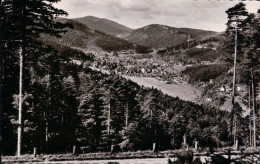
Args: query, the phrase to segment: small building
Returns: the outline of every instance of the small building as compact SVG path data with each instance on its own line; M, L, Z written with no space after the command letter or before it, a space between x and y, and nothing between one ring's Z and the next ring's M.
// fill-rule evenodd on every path
M233 88L228 85L225 86L226 90L226 93L228 93L232 92L233 89L231 89Z
M73 59L71 62L74 64L79 65L83 64L82 63L82 61Z
M178 65L180 66L184 66L184 62L179 62Z
M232 68L228 70L228 74L229 74L233 73L234 69Z
M204 65L211 65L212 64L211 61L201 61L201 64Z
M219 90L222 92L226 92L226 90L225 86L222 86Z
M197 46L196 47L196 48L201 49L203 48L203 46L199 45Z
M144 68L142 68L141 71L142 73L146 73L146 69Z
M206 98L207 103L208 102L212 102L212 98Z
M146 72L149 73L153 72L152 71L152 69L148 68Z

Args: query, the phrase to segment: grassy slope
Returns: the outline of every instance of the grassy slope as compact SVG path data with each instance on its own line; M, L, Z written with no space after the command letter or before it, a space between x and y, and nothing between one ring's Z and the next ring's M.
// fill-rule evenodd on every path
M160 90L164 93L174 97L178 97L177 96L181 99L191 101L197 101L200 97L202 92L188 84L182 84L176 81L175 82L177 83L173 84L166 84L166 82L164 81L160 81L154 78L138 77L128 76L124 75L124 77L133 81L140 85L144 85L143 86L152 88L152 87L156 88Z

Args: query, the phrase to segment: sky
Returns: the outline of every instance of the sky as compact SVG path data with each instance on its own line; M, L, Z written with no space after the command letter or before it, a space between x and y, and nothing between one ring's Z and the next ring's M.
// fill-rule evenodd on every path
M219 32L224 31L226 27L227 17L225 11L241 1L235 0L231 1L229 0L63 0L54 6L65 11L69 14L67 18L77 18L87 16L92 16L109 19L131 28L136 29L151 24L161 24L176 27L183 27L215 31ZM259 8L260 10L260 1L244 1L249 12L256 13Z

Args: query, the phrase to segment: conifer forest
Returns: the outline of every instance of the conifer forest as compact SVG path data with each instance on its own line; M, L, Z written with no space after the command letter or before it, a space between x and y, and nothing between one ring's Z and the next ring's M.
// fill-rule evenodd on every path
M227 21L225 31L221 33L190 29L179 29L174 34L179 39L173 39L156 28L162 28L157 25L153 25L142 29L132 30L128 38L121 38L105 31L94 29L78 20L72 20L65 18L69 13L54 6L59 0L1 0L0 14L1 88L1 154L14 156L33 153L33 149L37 147L37 153L48 154L63 154L70 153L75 145L80 153L103 152L111 152L111 146L115 145L121 152L128 151L132 152L152 150L155 142L157 151L176 150L183 149L184 136L187 145L193 149L196 140L202 150L213 149L224 149L237 144L245 149L252 147L258 151L259 143L260 66L260 9L255 13L248 12L243 1L226 10ZM182 94L187 90L173 91L177 96L172 96L159 87L142 84L125 77L161 80L160 85L195 88L193 93L188 92L189 96L197 95L196 99L186 99ZM150 41L144 40L135 41L137 36L141 36L144 30L146 34L164 35L165 40L155 39ZM92 47L99 51L85 52ZM164 30L171 27L163 27Z

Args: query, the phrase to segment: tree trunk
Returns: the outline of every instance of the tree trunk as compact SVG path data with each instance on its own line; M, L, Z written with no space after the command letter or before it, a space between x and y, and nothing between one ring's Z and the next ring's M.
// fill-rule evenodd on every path
M19 51L20 64L20 68L19 83L19 106L18 125L17 136L18 134L17 143L17 156L20 156L21 154L22 139L23 127L22 107L23 101L22 87L23 85L23 48L21 47Z
M45 152L47 155L48 151L48 123L47 119L46 112L44 112L45 126Z
M127 104L126 109L126 133L128 130L128 101L127 103L126 106Z
M234 147L236 143L237 129L237 119L235 115L234 126L234 134L233 138L234 142Z
M111 113L111 98L109 98L109 104L108 117L108 146L110 143L110 127Z
M22 142L23 126L24 122L23 121L23 115L22 117L23 111L22 107L23 103L23 81L24 57L24 42L23 44L24 32L25 28L24 23L24 12L26 8L22 0L21 20L21 37L20 44L19 55L20 65L19 72L20 70L19 79L19 104L18 121L17 138L17 156L19 156L21 155L22 147Z
M252 96L253 100L253 105L252 103L253 107L253 147L256 148L256 123L255 108L255 97L254 84L254 80L253 71L251 67L251 71L252 83L252 92L253 98Z
M153 111L151 109L150 114L151 123L150 127L152 130L152 126L153 116Z
M2 127L1 129L2 125L2 113L3 109L2 102L2 87L3 81L2 81L4 77L3 76L3 58L2 49L2 45L0 44L0 144L1 146L2 144L2 129L1 131ZM2 0L0 0L0 16L2 13ZM2 156L2 148L0 145L0 157ZM2 39L1 32L0 33L0 42L1 44L2 43ZM0 21L0 30L2 26L2 24L1 19ZM0 159L0 164L1 162L1 157Z
M249 130L250 134L249 135L250 139L249 137L249 142L250 148L252 145L252 138L251 133L252 135L251 130L251 90L250 92L251 88L250 85L251 87L251 83L249 83L249 104L248 102L249 110Z
M236 28L235 43L235 48L234 61L234 65L233 80L233 86L232 101L232 105L231 118L230 129L231 135L232 137L232 132L233 132L232 128L233 124L233 120L235 109L234 110L235 98L235 93L236 77L236 64L237 48L237 25L236 23ZM234 138L234 142L233 142L235 145L235 137ZM236 134L235 130L234 132L234 135Z
M45 149L46 153L48 153L48 123L46 120L46 124L45 127L46 125L45 130L45 138L46 142L45 140L46 144L45 146L47 147L45 147L46 151Z

